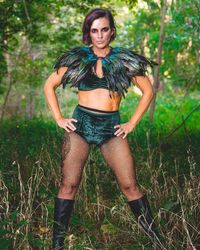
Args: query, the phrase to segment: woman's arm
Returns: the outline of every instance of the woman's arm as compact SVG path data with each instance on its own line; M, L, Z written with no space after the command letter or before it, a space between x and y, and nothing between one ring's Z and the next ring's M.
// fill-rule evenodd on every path
M58 70L58 74L57 72L53 72L48 78L45 83L44 87L44 91L47 102L48 105L52 113L55 120L56 121L61 118L62 118L62 115L60 110L55 92L56 88L59 86L60 86L63 75L66 72L67 68L68 67L62 67Z
M52 113L55 120L59 126L63 128L68 132L70 132L70 130L68 129L74 130L76 129L72 122L73 121L77 122L76 121L76 119L64 119L61 113L58 102L57 97L55 93L56 88L61 85L61 81L63 76L67 69L67 67L60 67L58 71L58 74L57 72L53 72L48 78L45 83L44 87L44 91L47 102L48 105Z
M148 77L146 76L137 76L133 78L135 85L141 90L143 94L136 108L135 112L129 121L135 127L137 124L139 122L146 111L151 101L154 94L152 85Z
M147 76L137 76L133 78L135 85L139 87L143 94L138 104L134 113L128 122L126 122L126 123L114 126L114 128L118 128L118 129L114 134L118 136L122 135L123 133L123 140L127 135L128 133L132 131L140 120L147 109L149 105L154 94L153 92L153 88L149 79Z

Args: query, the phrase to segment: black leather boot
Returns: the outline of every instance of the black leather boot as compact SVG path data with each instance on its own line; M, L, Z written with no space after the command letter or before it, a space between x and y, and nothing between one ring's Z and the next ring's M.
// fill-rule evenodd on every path
M158 233L155 230L155 225L153 221L153 218L149 203L145 194L144 196L136 200L128 201L128 203L140 226L141 226L156 248L157 249L165 249L160 241Z
M69 222L70 217L73 207L74 202L75 200L66 199L62 199L57 197L55 199L54 216L53 235L53 250L63 250L64 248L64 243L65 235Z

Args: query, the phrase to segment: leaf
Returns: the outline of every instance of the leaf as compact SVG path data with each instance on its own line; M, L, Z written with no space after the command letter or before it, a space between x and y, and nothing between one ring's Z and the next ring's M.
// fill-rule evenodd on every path
M39 233L40 234L44 234L48 232L49 230L50 229L44 226L40 225L39 226L39 231L38 229Z
M119 231L117 227L112 224L103 224L100 229L102 230L104 234L109 234L116 235L118 232Z

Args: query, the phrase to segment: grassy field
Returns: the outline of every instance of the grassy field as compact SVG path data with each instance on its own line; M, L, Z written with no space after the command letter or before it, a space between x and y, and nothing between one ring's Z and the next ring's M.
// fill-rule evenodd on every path
M157 224L166 246L168 250L198 249L200 240L200 224L199 220L200 202L199 166L200 136L199 110L193 112L180 129L167 138L173 128L177 127L198 102L200 94L198 91L188 96L182 105L183 94L172 90L168 88L165 95L159 94L153 124L149 124L147 112L134 131L127 136L136 162L138 179L141 186L148 195ZM53 217L54 198L57 194L60 175L60 153L63 131L55 125L52 118L41 114L30 120L16 117L4 121L0 126L1 131L0 138L0 176L1 192L0 207L1 213L0 244L2 250L7 249L23 250L32 249L50 249ZM93 145L83 173L82 181L76 197L75 205L66 239L66 245L71 249L103 249L107 250L122 249L148 249L153 249L150 242L136 224L134 218L129 209L124 196L117 185L114 175L103 159L98 148ZM140 98L131 91L123 102L120 110L122 121L127 121L133 113L139 99ZM65 114L70 115L75 103L73 98L68 100L68 110Z

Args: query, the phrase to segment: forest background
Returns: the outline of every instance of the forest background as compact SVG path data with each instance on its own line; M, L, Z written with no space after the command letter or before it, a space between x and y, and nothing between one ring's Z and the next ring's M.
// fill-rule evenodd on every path
M148 110L133 132L128 137L136 163L139 183L149 197L157 225L167 249L198 249L200 245L200 204L199 159L200 145L199 100L200 96L199 77L199 42L200 6L198 0L166 0L134 1L68 0L11 0L0 0L1 19L0 40L0 184L1 191L0 206L0 249L49 249L51 244L54 198L57 194L60 175L60 153L63 131L55 123L45 101L43 87L48 76L54 71L53 66L56 60L61 53L75 46L82 46L82 23L90 8L101 7L109 8L115 17L117 26L117 38L110 46L125 46L156 61L160 64L154 71L149 73L156 93ZM66 240L66 246L70 249L152 249L151 244L142 231L138 228L112 173L106 164L97 148L93 146L84 170L81 184L77 194L75 206ZM70 118L77 101L77 90L66 87L64 91L59 87L57 94L63 115ZM122 103L120 110L122 120L126 121L132 114L142 94L133 85Z

